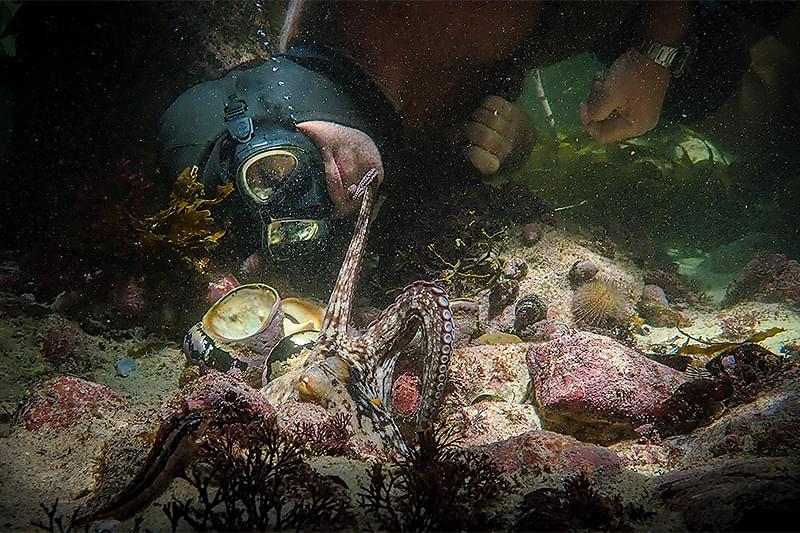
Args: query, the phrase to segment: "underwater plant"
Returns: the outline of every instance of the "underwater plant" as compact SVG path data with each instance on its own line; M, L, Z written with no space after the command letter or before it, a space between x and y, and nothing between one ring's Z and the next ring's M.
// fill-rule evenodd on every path
M622 291L614 282L603 279L595 278L577 287L573 293L571 308L573 315L577 323L584 326L607 329L626 325L631 316L626 298Z
M34 527L50 533L72 533L78 531L80 526L75 525L77 518L81 511L80 507L75 508L70 516L64 515L60 507L60 501L57 497L51 505L40 503L40 507L48 519L46 524L44 521L34 521L30 523ZM142 518L138 517L134 521L132 527L128 529L128 533L137 533L141 531ZM81 530L85 533L89 533L89 525L83 525Z
M299 434L279 431L276 416L258 418L246 423L223 424L208 435L200 451L200 459L185 478L197 492L197 498L181 501L176 499L162 507L174 531L185 529L184 522L196 531L244 531L330 529L336 526L344 528L352 526L351 504L348 497L342 493L342 487L331 480L313 471L303 458L304 444Z
M565 480L560 488L542 488L531 491L524 496L515 530L558 531L590 530L595 531L611 530L616 531L633 529L636 523L654 514L638 506L624 504L620 496L603 496L594 489L587 474L584 472Z
M155 215L139 219L131 217L131 224L138 233L143 244L150 246L167 245L179 251L185 261L200 269L207 261L207 251L217 245L225 233L225 229L218 228L209 208L219 204L234 190L231 183L218 187L215 195L209 198L204 196L204 185L198 181L198 167L186 168L177 178L174 189L170 196L170 206Z
M293 432L303 445L303 454L307 456L347 456L351 449L348 445L353 432L350 426L350 419L343 413L338 413L318 424L307 421L298 422Z
M439 428L421 433L418 446L413 448L395 464L387 465L377 462L372 465L369 485L360 496L361 506L379 521L372 527L394 531L447 531L485 530L498 526L498 518L488 513L487 508L505 494L510 484L489 458L463 449L458 446L459 439L454 428L446 429Z

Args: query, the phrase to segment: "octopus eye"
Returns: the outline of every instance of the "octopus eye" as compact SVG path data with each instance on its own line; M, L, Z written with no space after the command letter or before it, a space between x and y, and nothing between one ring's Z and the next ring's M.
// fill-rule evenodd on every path
M332 391L332 384L330 379L326 376L317 368L312 368L304 372L297 385L297 390L301 399L305 401L309 401L323 405L328 401Z

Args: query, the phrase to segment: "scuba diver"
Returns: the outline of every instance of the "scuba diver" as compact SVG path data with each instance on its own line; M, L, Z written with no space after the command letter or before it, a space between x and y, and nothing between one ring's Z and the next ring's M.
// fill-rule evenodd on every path
M689 38L692 14L686 2L601 3L463 2L307 2L296 0L289 6L281 39L282 52L256 68L231 72L222 79L200 84L181 95L162 117L159 146L161 172L173 177L187 167L198 165L206 191L231 181L261 230L263 244L274 254L280 247L293 252L324 237L330 221L345 218L358 208L347 192L371 168L378 169L377 184L390 175L395 195L408 194L415 179L434 194L446 194L438 182L446 175L469 176L493 173L526 157L536 139L526 113L511 102L526 70L590 50L616 55L605 74L595 77L589 97L578 112L585 131L602 143L642 134L656 126L669 85L688 69L701 48ZM675 97L672 107L685 118L690 111ZM716 63L728 65L721 56Z

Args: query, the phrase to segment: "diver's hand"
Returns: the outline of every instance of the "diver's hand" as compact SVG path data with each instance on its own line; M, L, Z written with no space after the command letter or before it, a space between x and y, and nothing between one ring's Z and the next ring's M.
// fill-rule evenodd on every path
M470 144L465 151L465 155L469 162L482 174L487 175L496 173L512 152L522 144L526 144L524 140L528 129L528 119L524 110L500 96L490 95L483 100L481 106L474 112L464 128L463 132Z
M599 143L609 143L643 134L656 126L659 118L671 76L668 69L634 51L630 50L615 60L606 73L595 77L587 102L582 102L579 107L580 120L586 132Z

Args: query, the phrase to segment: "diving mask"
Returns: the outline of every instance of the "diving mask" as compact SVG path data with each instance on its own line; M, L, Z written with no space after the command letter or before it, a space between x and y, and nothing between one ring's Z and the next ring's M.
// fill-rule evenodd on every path
M247 104L231 97L225 107L225 120L228 126L229 138L234 144L229 155L235 174L236 186L245 203L261 219L263 226L262 242L273 257L281 259L307 252L327 234L329 227L327 219L334 208L326 189L324 165L319 150L310 139L291 124L265 120L255 124L247 114Z

